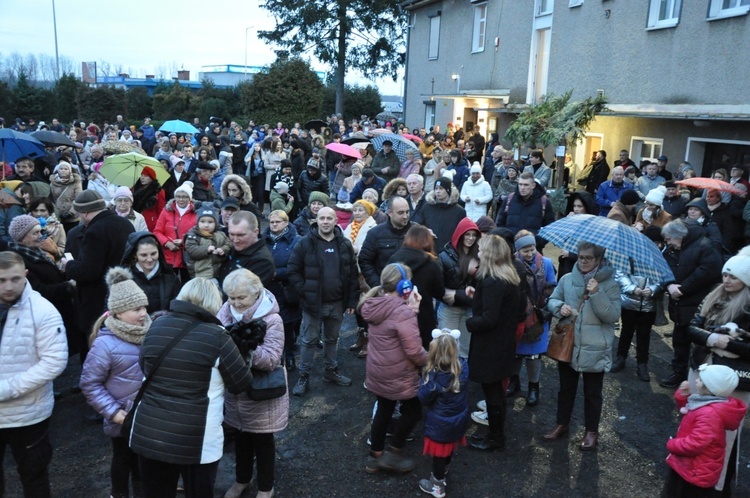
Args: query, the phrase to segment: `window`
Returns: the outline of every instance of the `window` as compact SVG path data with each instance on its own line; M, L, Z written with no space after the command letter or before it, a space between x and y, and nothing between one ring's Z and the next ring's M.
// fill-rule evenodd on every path
M425 108L424 127L428 130L435 125L435 118L436 104L434 101L425 102Z
M709 20L745 15L750 11L750 0L711 0L710 3L708 17Z
M481 5L476 5L474 8L474 25L473 30L472 53L483 52L485 47L486 27L487 5L486 3Z
M656 163L657 158L662 155L663 139L642 137L632 137L631 141L630 154L631 159L637 164L646 159Z
M647 28L664 28L675 27L679 22L680 13L682 0L650 0L649 14Z
M541 16L551 14L553 13L554 0L536 0L536 8L535 10L536 16Z
M430 18L430 27L428 47L428 60L436 60L438 57L439 40L440 28L440 16L438 15Z

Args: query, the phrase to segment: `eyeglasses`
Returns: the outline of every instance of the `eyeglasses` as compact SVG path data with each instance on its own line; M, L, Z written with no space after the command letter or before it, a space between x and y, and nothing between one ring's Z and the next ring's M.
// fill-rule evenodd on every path
M186 195L175 195L175 199L190 199L190 197Z
M597 259L595 256L583 256L579 255L578 257L578 261L585 262L591 262Z

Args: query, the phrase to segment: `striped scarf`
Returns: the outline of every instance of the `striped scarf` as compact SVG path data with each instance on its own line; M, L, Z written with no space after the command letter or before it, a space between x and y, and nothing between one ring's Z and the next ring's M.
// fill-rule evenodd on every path
M352 220L350 224L351 231L350 234L350 239L353 244L357 238L360 229L364 223L364 221L362 222L357 222L356 220Z

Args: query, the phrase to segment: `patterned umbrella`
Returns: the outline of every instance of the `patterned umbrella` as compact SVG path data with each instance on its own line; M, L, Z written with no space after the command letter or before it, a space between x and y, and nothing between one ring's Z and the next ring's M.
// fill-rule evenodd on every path
M607 249L605 256L616 269L635 275L651 278L659 282L674 281L674 276L669 266L656 245L639 231L622 223L600 216L582 214L565 217L541 229L538 236L573 254L577 253L578 241L586 241Z
M377 151L381 151L383 142L387 140L391 141L393 145L393 149L401 161L406 161L406 151L411 150L415 152L415 157L419 155L417 146L411 141L403 137L403 136L390 133L391 134L380 135L372 138L371 142Z
M693 178L677 181L676 184L701 189L711 189L723 192L728 192L734 195L744 195L748 193L746 191L727 182L711 178L693 177Z

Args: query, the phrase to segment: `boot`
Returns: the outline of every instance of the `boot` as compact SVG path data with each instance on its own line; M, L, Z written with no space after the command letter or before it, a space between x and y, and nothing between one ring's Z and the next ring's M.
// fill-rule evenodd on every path
M506 398L512 397L520 392L520 379L518 375L514 375L510 377L510 381L506 390Z
M650 376L647 363L638 363L636 372L639 379L645 382L649 382L650 380Z
M224 498L239 498L244 492L246 490L250 487L250 483L241 483L235 482L224 495Z
M407 473L413 470L416 466L415 460L400 453L388 450L389 451L383 451L379 456L373 455L373 461L368 463L366 470L371 473L373 468L377 471L380 471L396 473Z
M488 406L488 420L489 430L484 437L471 437L470 444L473 448L484 451L492 451L496 449L503 449L505 441L504 434L505 407Z
M367 358L369 340L366 332L364 336L363 344L359 353L358 354L358 358L363 359Z
M614 361L612 365L610 370L612 373L616 373L622 371L625 367L626 361L626 357L624 356L618 355Z
M358 331L358 336L357 341L348 349L351 351L357 351L361 349L366 342L365 332L365 328L359 328Z
M539 382L534 383L530 382L528 386L528 393L526 401L526 406L536 406L539 402Z
M296 359L293 353L291 353L286 356L285 360L287 372L292 372L296 370Z
M579 449L582 451L591 451L597 448L598 442L598 432L592 431L586 431L584 436L580 444Z
M554 441L561 438L563 436L568 433L568 425L557 425L551 430L543 435L543 439L547 441Z

